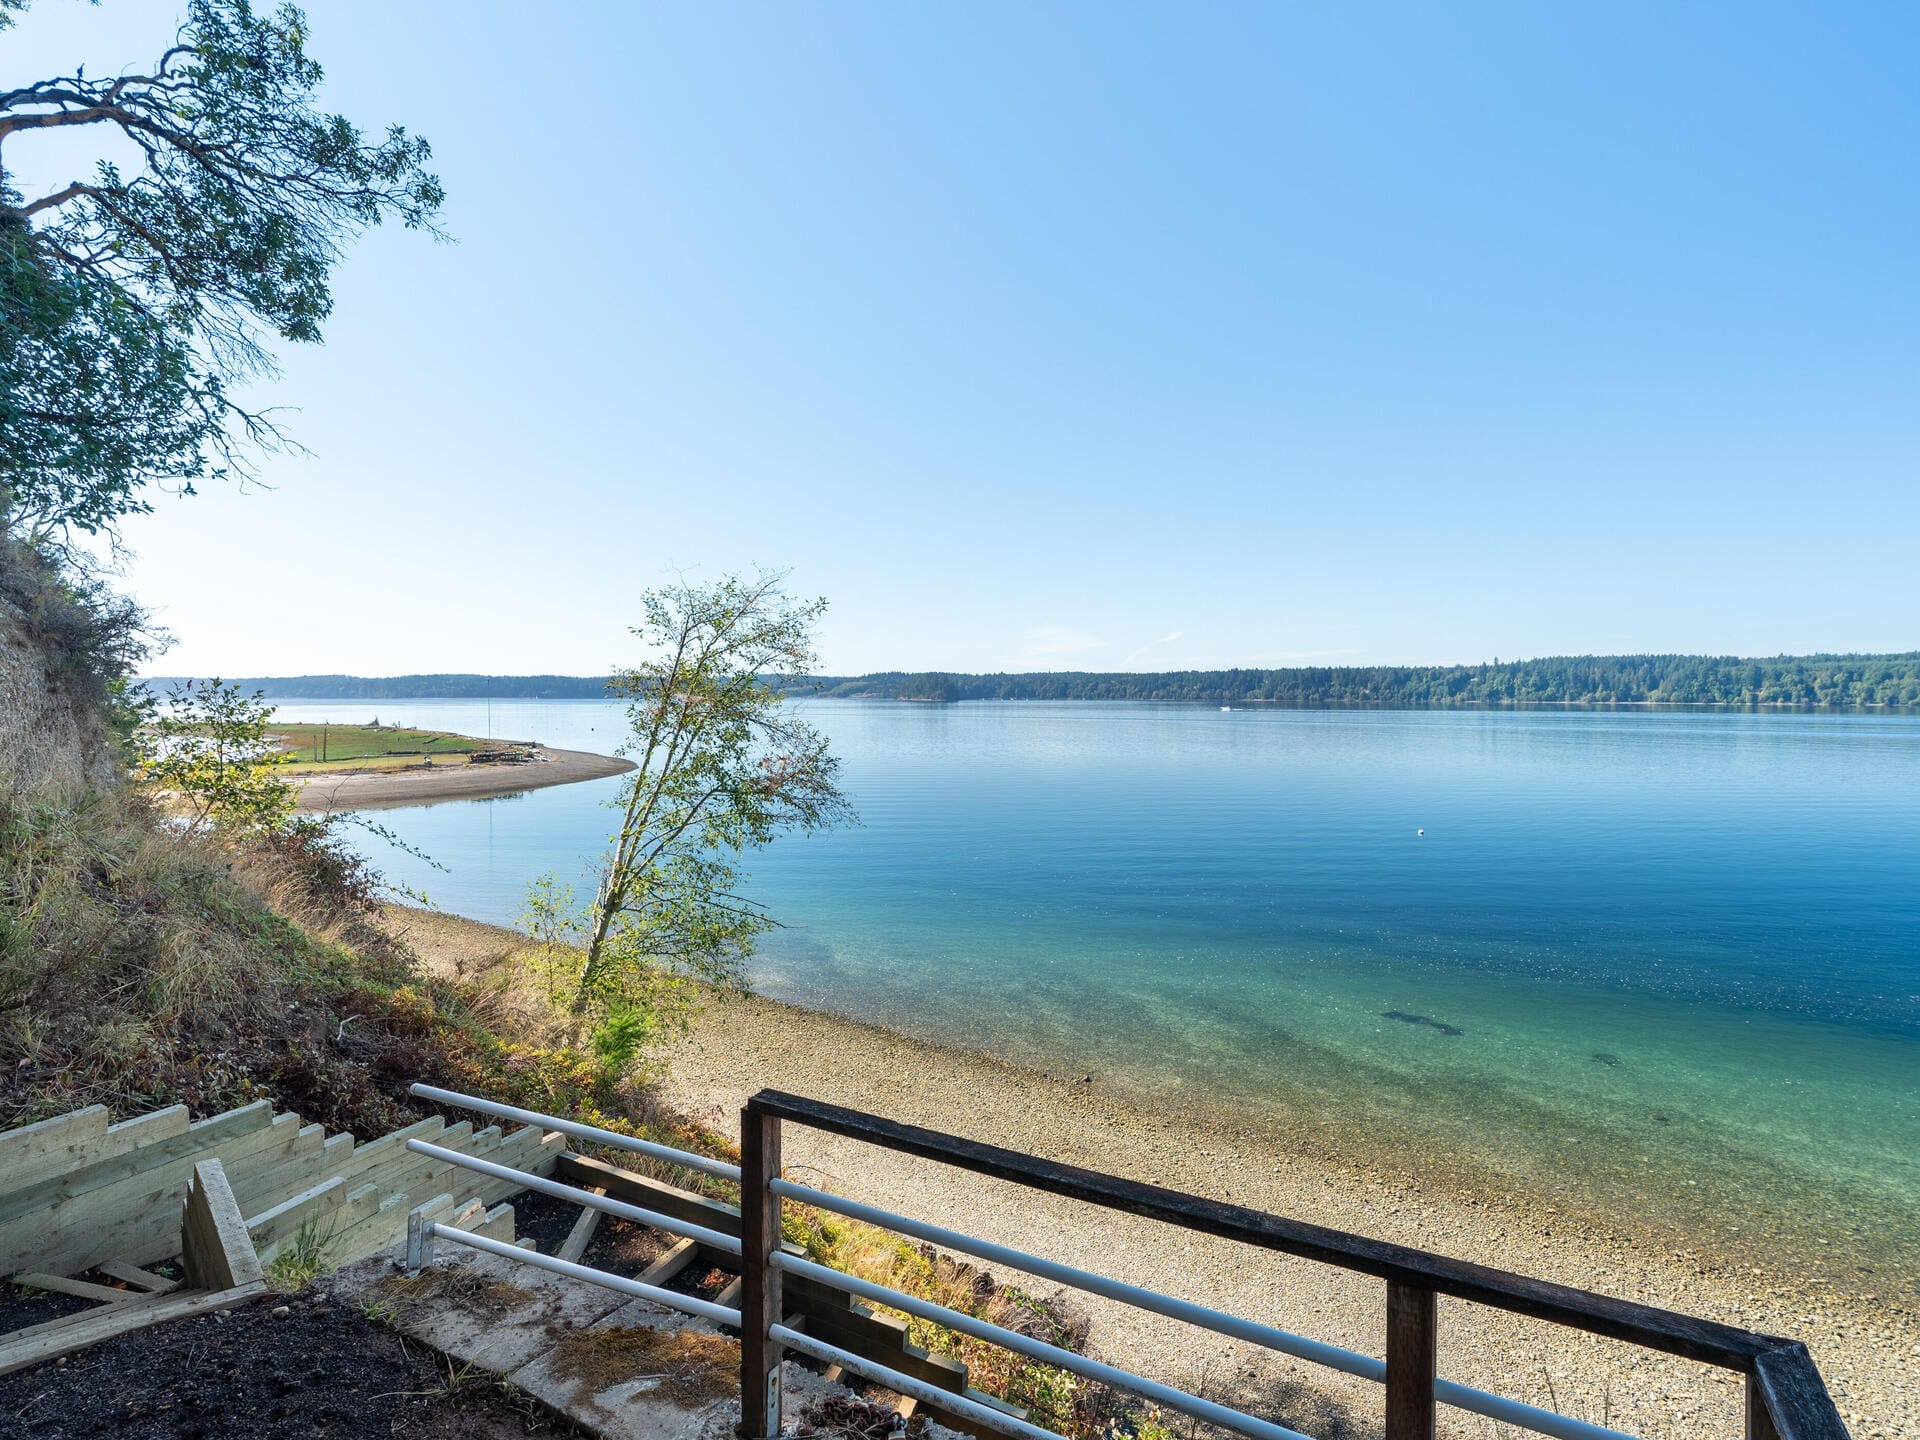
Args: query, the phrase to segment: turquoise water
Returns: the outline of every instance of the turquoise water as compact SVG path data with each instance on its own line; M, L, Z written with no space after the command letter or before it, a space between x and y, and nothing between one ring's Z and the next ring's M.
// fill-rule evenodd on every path
M755 860L751 890L791 927L768 939L754 978L766 992L1103 1083L1134 1097L1315 1147L1545 1192L1639 1228L1666 1226L1704 1243L1784 1245L1837 1271L1875 1270L1880 1291L1913 1285L1920 1195L1920 716L1578 711L1235 711L1152 704L911 705L840 701L807 706L842 754L863 827L779 844ZM455 912L510 923L528 878L548 870L578 880L605 837L613 781L385 813L381 819L449 867L443 875L390 855L391 870ZM496 703L489 733L606 750L620 734L616 707L582 702ZM286 706L286 718L370 718L489 734L485 706L468 701Z

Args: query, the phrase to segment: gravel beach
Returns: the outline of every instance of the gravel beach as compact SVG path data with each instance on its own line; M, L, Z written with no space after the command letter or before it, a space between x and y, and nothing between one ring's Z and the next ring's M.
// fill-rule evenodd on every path
M1361 1154L1309 1153L1221 1118L1153 1109L1104 1091L1100 1076L1050 1075L987 1055L933 1046L835 1015L757 998L714 1006L670 1053L663 1098L731 1134L743 1099L763 1086L782 1089L1055 1159L1807 1342L1856 1438L1920 1440L1920 1316L1898 1296L1854 1292L1807 1272L1787 1273L1638 1230L1630 1217L1581 1215L1499 1188L1435 1185ZM1384 1352L1384 1285L1328 1267L1248 1249L790 1126L784 1143L788 1172L807 1183L1370 1354ZM1731 1373L1442 1298L1440 1371L1446 1377L1658 1440L1742 1436L1743 1387ZM1322 1437L1377 1435L1379 1388L1090 1296L1080 1299L1094 1320L1089 1347L1100 1357L1208 1394L1254 1396L1263 1411ZM431 962L470 969L515 942L511 932L447 916L396 910L412 941ZM1442 1434L1493 1438L1502 1431L1481 1418L1443 1409Z
M758 999L713 1008L669 1059L668 1099L731 1132L742 1100L766 1085L1056 1159L1761 1331L1806 1340L1856 1437L1920 1437L1920 1326L1912 1309L1788 1275L1763 1273L1635 1237L1629 1224L1567 1214L1514 1194L1441 1190L1376 1164L1281 1152L1267 1139L1189 1117L1157 1114L1102 1093L1099 1077L1045 1075L984 1055L937 1048L837 1016ZM1271 1255L790 1126L784 1142L787 1167L807 1183L1370 1354L1384 1353L1384 1285L1328 1267ZM1444 1376L1647 1437L1741 1436L1742 1387L1731 1373L1443 1298L1440 1365ZM1379 1388L1089 1296L1096 1353L1173 1383L1258 1391L1312 1434L1374 1432ZM1493 1423L1454 1411L1445 1434L1494 1437Z

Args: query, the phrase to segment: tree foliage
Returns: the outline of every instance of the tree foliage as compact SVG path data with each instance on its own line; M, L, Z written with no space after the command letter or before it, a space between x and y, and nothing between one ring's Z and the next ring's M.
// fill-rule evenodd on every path
M170 691L164 708L157 707L138 737L139 776L143 782L173 798L186 816L188 833L209 829L238 833L265 833L285 830L293 815L296 789L276 772L291 756L279 749L268 731L274 710L256 694L247 694L237 685L216 680L181 683Z
M235 383L273 372L270 341L316 342L333 307L328 277L346 239L388 219L431 230L443 196L426 141L395 126L370 139L342 115L320 113L313 102L324 72L307 52L307 19L292 4L257 13L247 0L189 0L186 21L157 62L144 72L89 79L83 71L0 91L0 492L11 524L44 534L109 531L120 517L150 508L144 493L154 484L247 472L251 452L283 440L270 415L243 407L230 392ZM93 126L104 142L91 172L29 197L16 188L12 145L42 131Z
M859 677L819 677L800 682L806 692L833 697L869 697L914 700L1137 700L1359 707L1561 704L1643 704L1836 707L1920 705L1920 651L1885 655L1823 655L1750 658L1685 655L1566 656L1477 665L1259 668L1149 673L1050 672L1015 674L877 673Z
M645 622L633 631L652 652L640 665L615 674L611 687L629 700L630 741L621 751L638 764L617 798L619 817L593 901L555 925L562 901L553 886L537 887L529 906L538 936L551 942L563 927L583 944L571 1005L575 1016L597 1015L601 1032L633 1036L639 1027L683 1014L698 985L744 986L744 965L757 939L777 922L742 890L741 857L787 831L815 832L852 816L826 738L795 717L767 676L796 680L814 666L813 630L826 602L794 602L781 589L779 575L750 578L729 578L709 586L675 585L644 596Z

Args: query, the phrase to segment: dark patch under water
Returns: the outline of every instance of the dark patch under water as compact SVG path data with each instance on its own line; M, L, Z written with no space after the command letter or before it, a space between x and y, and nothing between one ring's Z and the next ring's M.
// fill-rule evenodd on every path
M1381 1012L1382 1017L1413 1025L1431 1028L1447 1036L1460 1036L1466 1033L1462 1028L1433 1018L1429 1016L1404 1012L1396 1010Z
M1621 1063L1619 1056L1608 1052L1593 1052L1591 1058L1594 1063L1609 1067L1618 1067Z

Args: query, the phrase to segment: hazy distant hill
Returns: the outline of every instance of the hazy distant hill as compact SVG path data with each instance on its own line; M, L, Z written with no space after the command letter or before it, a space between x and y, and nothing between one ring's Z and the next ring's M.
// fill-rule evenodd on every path
M428 698L605 698L607 677L579 677L552 675L514 676L488 676L476 674L430 674L381 677L318 675L283 677L221 677L250 692L259 690L274 700L294 700ZM153 677L140 682L161 693L184 677Z
M922 701L995 700L1155 700L1286 705L1425 706L1548 703L1645 703L1825 706L1920 706L1920 651L1886 655L1821 655L1756 659L1678 655L1552 657L1472 666L1311 667L1146 673L1049 672L981 675L937 672L884 672L856 677L819 677L796 689L821 695ZM440 675L384 677L322 676L243 678L237 683L280 700L382 700L408 698L603 698L605 677ZM145 683L162 690L173 681L156 678Z

